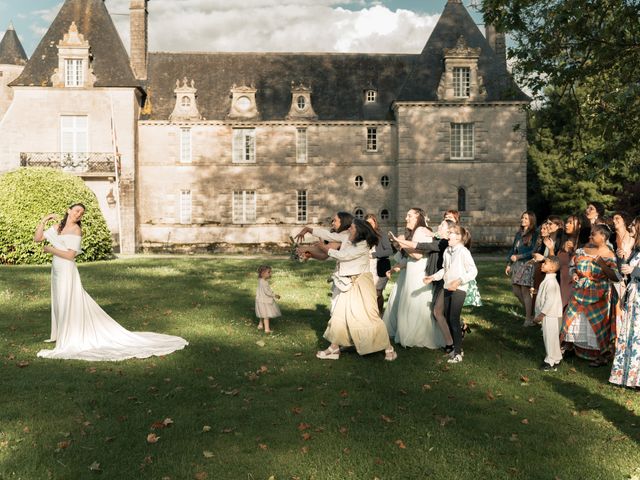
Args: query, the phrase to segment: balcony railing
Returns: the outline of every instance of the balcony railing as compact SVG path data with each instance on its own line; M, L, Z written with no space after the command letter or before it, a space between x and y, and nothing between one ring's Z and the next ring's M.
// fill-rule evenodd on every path
M119 156L113 153L96 153L92 152L80 153L40 152L20 152L20 164L24 167L47 167L59 169L82 176L115 176L116 163L119 168Z

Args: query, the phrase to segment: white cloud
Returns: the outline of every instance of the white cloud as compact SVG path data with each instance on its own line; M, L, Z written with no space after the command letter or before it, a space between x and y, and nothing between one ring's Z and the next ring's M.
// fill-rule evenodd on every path
M368 6L361 0L349 2L334 0L249 0L239 3L222 0L154 0L149 3L150 51L253 51L314 52L361 52L416 53L421 51L440 15L427 15L401 9L393 11L377 2L368 2ZM125 45L129 46L129 17L124 14L129 12L129 0L107 0L107 6L112 14ZM363 5L359 10L347 10L344 5Z

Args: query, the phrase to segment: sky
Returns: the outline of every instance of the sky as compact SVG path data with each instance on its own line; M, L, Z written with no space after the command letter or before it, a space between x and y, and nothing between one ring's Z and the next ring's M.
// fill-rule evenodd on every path
M421 51L446 4L446 0L255 0L149 0L149 47L151 51L246 51L404 53L417 53ZM12 21L26 52L30 56L63 3L63 0L0 0L0 30L4 30ZM129 0L104 0L127 49L129 45ZM479 0L462 0L476 21L481 24L482 17L473 6Z

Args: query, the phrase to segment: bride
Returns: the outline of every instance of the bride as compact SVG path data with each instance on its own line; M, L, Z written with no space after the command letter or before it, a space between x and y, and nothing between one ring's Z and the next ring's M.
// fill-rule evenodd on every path
M44 358L75 359L91 361L114 361L132 358L145 358L156 355L167 355L188 345L187 341L180 337L148 332L130 332L116 322L84 291L74 257L81 253L81 220L85 210L84 204L72 204L60 222L45 231L46 224L53 220L58 220L58 216L51 213L42 219L34 233L34 241L38 243L47 240L44 251L53 255L51 283L51 336L48 342L57 342L53 350L41 350L37 355Z

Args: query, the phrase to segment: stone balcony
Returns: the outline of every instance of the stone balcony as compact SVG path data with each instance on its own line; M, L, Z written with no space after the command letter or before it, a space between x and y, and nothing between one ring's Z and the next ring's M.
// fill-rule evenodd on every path
M114 177L116 174L116 165L120 169L120 160L119 155L112 153L85 152L81 153L41 152L20 152L20 165L23 167L46 167L58 169L83 177Z

